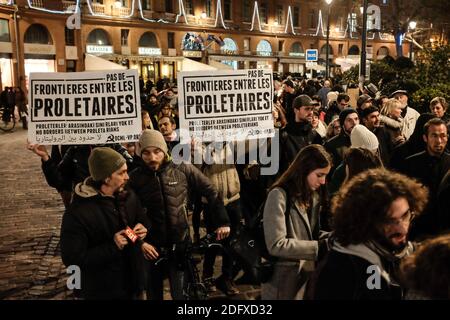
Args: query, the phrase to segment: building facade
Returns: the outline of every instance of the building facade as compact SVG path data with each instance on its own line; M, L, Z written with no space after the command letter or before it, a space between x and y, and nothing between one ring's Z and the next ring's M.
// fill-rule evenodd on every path
M271 68L277 72L305 73L305 49L318 49L321 60L325 60L327 23L329 17L329 55L331 62L341 65L358 63L361 50L361 13L351 0L334 0L329 8L325 1L313 0L288 0L284 1L262 0L77 0L70 1L29 0L0 0L0 62L2 87L14 85L26 86L30 72L68 72L85 70L85 58L92 54L138 70L143 79L155 82L162 77L174 79L184 57L207 63L214 61L226 64L233 68ZM395 56L395 44L393 36L379 32L380 15L389 8L385 1L372 1L369 10L367 56L368 60L376 60L388 55ZM404 49L406 55L409 49L407 44Z

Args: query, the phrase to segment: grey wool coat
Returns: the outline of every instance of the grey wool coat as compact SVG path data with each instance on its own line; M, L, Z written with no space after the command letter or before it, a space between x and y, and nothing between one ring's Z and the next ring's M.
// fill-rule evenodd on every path
M265 205L263 216L263 225L266 245L270 254L278 258L272 278L267 282L262 284L262 299L279 299L283 300L300 299L302 295L303 288L307 281L310 273L314 270L314 261L317 260L318 252L318 239L313 239L313 231L319 222L320 204L318 194L314 194L312 210L310 219L305 209L292 199L289 217L285 219L286 201L286 192L281 188L275 188L269 192Z

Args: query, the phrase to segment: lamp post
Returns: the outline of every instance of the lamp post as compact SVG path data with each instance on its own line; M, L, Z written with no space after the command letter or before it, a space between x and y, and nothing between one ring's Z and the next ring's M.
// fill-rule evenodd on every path
M329 42L330 24L330 10L331 4L333 0L325 0L328 6L327 24L326 39L326 73L325 78L328 79L329 77Z
M360 62L360 84L363 84L365 80L366 74L366 53L367 31L367 14L368 2L369 1L365 0L363 2L362 13L363 17L362 36L362 44Z
M410 20L409 25L411 40L409 53L409 57L412 61L413 49L413 44L414 46L413 40L414 42L413 35L414 31L417 25L417 22L413 21L411 21Z

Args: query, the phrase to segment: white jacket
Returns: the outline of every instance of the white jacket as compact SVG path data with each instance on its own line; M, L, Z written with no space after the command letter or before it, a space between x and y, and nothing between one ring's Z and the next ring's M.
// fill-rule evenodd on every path
M420 115L416 110L410 107L407 107L407 111L405 117L403 118L402 129L401 133L406 139L407 141L413 132L416 124L416 122Z

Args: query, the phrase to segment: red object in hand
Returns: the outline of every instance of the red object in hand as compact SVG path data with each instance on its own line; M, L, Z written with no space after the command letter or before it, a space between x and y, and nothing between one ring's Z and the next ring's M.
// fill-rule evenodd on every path
M135 243L138 238L138 237L134 231L128 226L127 227L125 230L125 234L128 239L133 243Z

